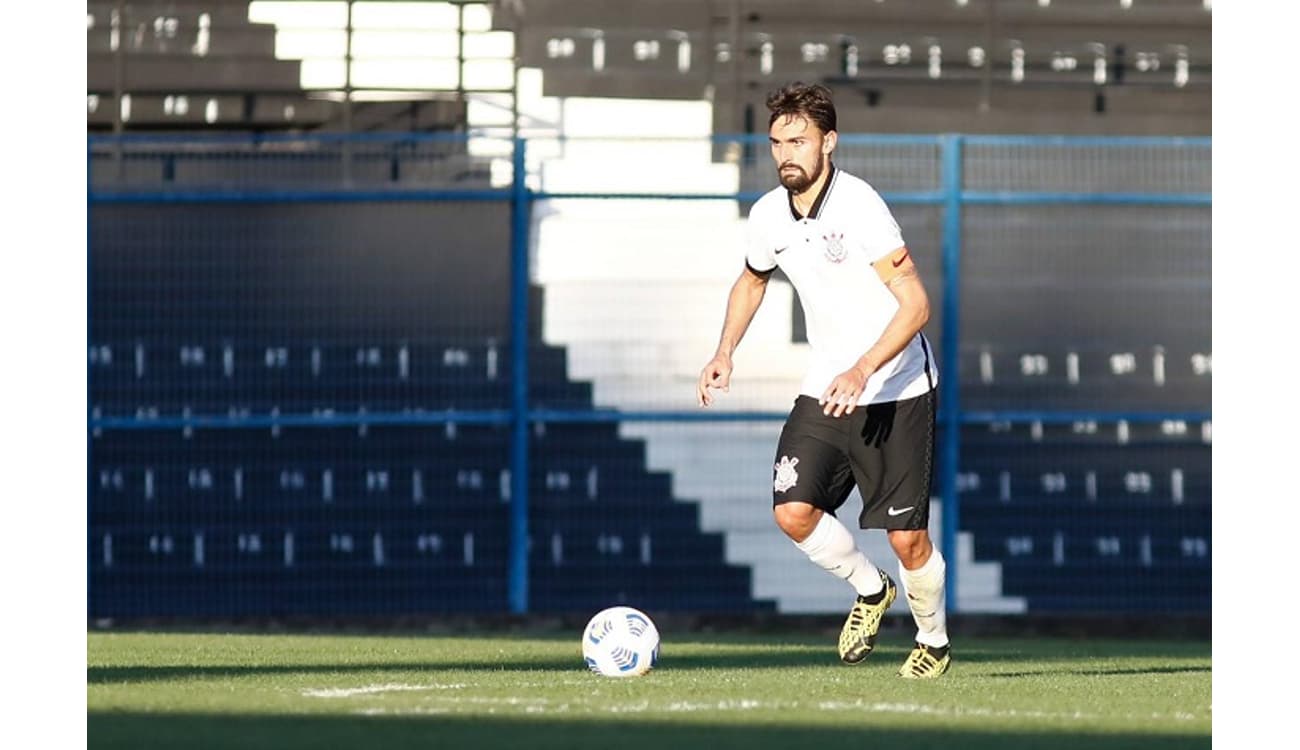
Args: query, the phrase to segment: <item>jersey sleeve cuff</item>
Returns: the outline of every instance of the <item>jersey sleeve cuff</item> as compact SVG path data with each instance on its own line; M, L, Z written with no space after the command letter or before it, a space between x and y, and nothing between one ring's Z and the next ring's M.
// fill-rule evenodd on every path
M773 273L776 268L776 265L766 270L762 270L755 268L746 258L746 266L749 271L758 276L767 276Z

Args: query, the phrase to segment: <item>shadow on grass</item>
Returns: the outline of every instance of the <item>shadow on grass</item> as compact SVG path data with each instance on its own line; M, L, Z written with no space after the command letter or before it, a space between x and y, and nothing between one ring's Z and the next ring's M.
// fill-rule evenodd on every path
M880 724L864 716L860 728L848 729L810 726L659 723L640 720L584 719L563 720L470 718L451 716L399 717L278 716L118 713L89 713L87 725L88 748L155 748L281 750L358 747L370 750L449 747L555 749L593 748L626 750L706 747L710 750L759 750L770 748L896 747L911 750L979 750L983 748L1075 750L1209 748L1212 742L1207 734L1102 733L1074 727L1053 731L1018 731L1005 725L975 729L914 729Z

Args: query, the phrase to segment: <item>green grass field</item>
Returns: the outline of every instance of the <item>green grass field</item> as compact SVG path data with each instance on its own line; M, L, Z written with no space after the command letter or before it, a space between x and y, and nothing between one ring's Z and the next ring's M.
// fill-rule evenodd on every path
M89 748L402 748L461 747L663 749L707 748L945 748L1209 748L1211 731L1211 662L1209 642L1089 641L1054 639L958 639L951 672L936 682L910 682L893 674L905 656L906 638L889 634L866 663L851 668L837 663L833 636L666 634L658 669L641 678L605 679L585 671L577 633L465 636L90 632L88 636L87 704Z

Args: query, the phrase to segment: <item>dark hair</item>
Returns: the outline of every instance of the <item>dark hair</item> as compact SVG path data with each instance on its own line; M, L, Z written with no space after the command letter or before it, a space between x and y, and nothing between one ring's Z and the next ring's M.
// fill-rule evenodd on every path
M766 100L766 106L770 111L769 128L779 117L797 116L806 118L824 133L836 130L836 112L829 89L819 84L806 84L802 82L794 82L769 94Z

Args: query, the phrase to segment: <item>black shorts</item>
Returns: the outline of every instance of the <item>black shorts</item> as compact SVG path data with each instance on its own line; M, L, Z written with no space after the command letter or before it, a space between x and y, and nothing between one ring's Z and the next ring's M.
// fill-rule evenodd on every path
M792 501L806 502L834 515L857 484L864 503L858 523L862 529L912 530L927 529L933 470L936 394L934 390L915 398L856 407L851 415L826 416L816 398L799 395L780 435L773 474L773 506Z

